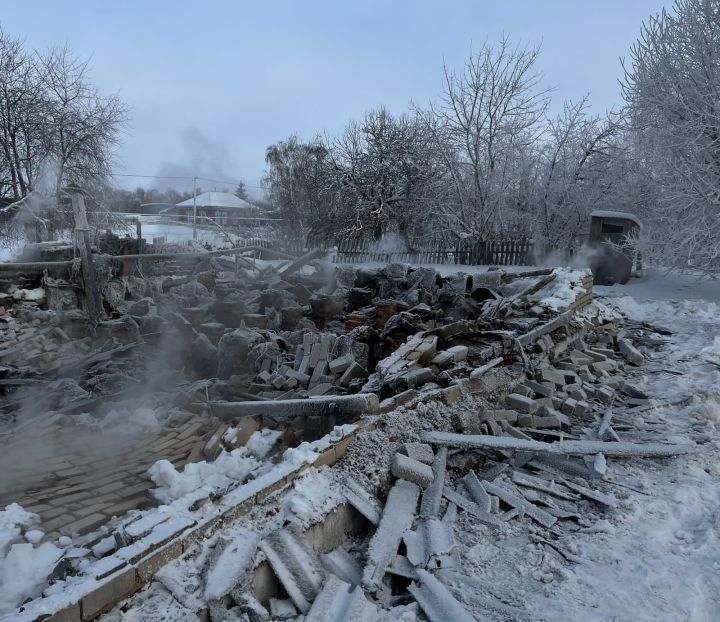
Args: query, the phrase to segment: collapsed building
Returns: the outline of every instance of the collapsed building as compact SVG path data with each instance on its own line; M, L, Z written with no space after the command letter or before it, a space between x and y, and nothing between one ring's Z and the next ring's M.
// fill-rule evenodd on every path
M2 286L2 439L7 484L0 493L2 505L18 503L23 511L3 554L36 555L51 565L29 592L19 591L12 619L92 620L149 582L158 583L186 609L211 620L335 619L475 619L479 611L503 619L523 619L519 608L489 596L480 599L461 563L458 527L464 516L490 530L529 521L545 530L536 540L571 561L572 554L556 544L558 529L587 520L580 504L612 509L617 501L603 486L612 459L667 457L693 450L683 445L621 439L618 431L632 438L633 416L650 408L649 399L627 379L631 369L643 365L657 327L631 325L592 301L592 273L562 268L515 272L494 268L445 275L432 268L392 264L379 268L335 266L315 253L296 259L264 249L235 249L201 254L118 251L117 241L92 258L102 314L94 319L70 249L45 249L43 272L22 264ZM306 486L326 488L317 508ZM39 445L47 451L35 460L20 460Z

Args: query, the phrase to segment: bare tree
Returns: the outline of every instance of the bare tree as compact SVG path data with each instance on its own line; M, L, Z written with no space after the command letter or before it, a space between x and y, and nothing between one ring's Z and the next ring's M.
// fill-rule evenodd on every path
M309 237L318 236L325 230L326 217L329 211L325 195L327 162L327 148L318 140L308 143L301 143L295 135L266 149L266 161L269 167L263 181L271 201L275 207L279 209L284 220L288 234L307 242Z
M502 39L496 47L486 44L476 53L472 53L461 74L444 67L445 88L441 102L432 108L427 118L439 148L444 152L444 159L451 176L455 202L443 206L442 215L448 222L448 227L459 235L485 238L499 225L496 221L516 180L513 176L515 165L537 138L541 130L541 123L548 101L547 91L540 88L541 75L535 68L540 49L513 45L507 37Z
M645 253L669 265L680 267L692 266L716 271L720 266L720 62L720 0L676 0L673 14L663 11L644 24L639 41L633 47L630 60L625 67L624 92L634 136L634 148L643 158L657 185L657 204L649 226L645 228Z
M42 79L50 104L47 146L56 161L56 189L58 193L63 184L91 186L104 181L110 173L121 130L127 119L127 108L117 95L104 95L90 82L88 74L88 63L73 56L66 46L52 50L41 57Z
M47 103L37 71L36 59L25 51L22 41L15 39L0 30L0 172L3 176L0 180L0 194L17 200L25 196L34 189L35 179L43 154L44 139L47 133Z
M409 246L434 205L434 186L444 176L445 170L433 147L431 137L424 122L416 116L405 114L393 116L384 107L367 113L361 122L351 122L341 136L328 143L328 154L333 174L330 182L336 191L334 210L346 233L365 232L377 240L390 231L398 234Z
M576 102L565 103L562 113L548 121L547 134L539 150L537 162L540 169L539 182L539 217L537 221L541 226L536 232L553 246L560 243L571 244L587 232L590 213L595 209L625 208L624 200L627 196L625 182L632 170L621 139L621 126L617 115L609 114L604 118L588 114L588 97Z

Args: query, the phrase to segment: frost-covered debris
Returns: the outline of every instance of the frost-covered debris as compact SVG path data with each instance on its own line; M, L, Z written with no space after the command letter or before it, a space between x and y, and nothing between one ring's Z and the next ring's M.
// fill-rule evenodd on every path
M294 481L292 494L288 495L287 501L283 509L287 517L303 527L307 527L320 521L327 513L329 508L337 507L345 498L338 489L336 482L322 471L311 470L308 474L302 476Z
M550 285L542 289L538 292L541 297L541 304L545 305L554 310L563 310L569 308L579 296L585 293L586 291L582 283L582 277L587 275L587 272L576 270L569 268L556 268L553 272L554 280Z
M617 466L613 453L657 442L689 444L682 434L653 439L634 417L652 406L646 391L638 382L627 383L624 353L636 362L649 358L648 348L657 345L646 333L650 329L631 322L622 336L619 316L596 304L576 314L573 308L589 301L589 276L581 271L539 270L510 275L500 271L440 278L432 271L394 265L375 271L340 269L330 274L336 285L333 294L321 293L308 313L318 321L327 313L328 331L315 329L300 319L295 331L241 327L229 332L223 328L226 350L214 354L217 364L231 366L232 376L218 382L204 378L186 388L183 400L176 401L230 417L235 396L242 396L246 406L262 405L262 422L257 415L216 422L202 444L195 444L195 459L184 467L159 460L149 470L159 508L131 513L74 548L70 574L46 587L44 605L39 600L25 607L28 613L49 611L129 561L193 528L202 529L212 517L265 498L264 490L278 488L356 429L342 410L343 399L326 394L322 411L292 413L295 404L314 404L304 399L316 386L335 393L360 391L387 396L382 408L385 414L372 417L379 428L361 433L335 469L308 470L277 498L252 509L242 526L258 536L235 549L244 575L215 590L216 579L207 580L224 549L237 536L231 529L195 549L194 571L189 565L174 565L174 575L162 574L163 589L178 594L187 588L194 595L182 597L183 607L194 610L207 605L211 616L219 616L225 602L239 615L289 615L287 599L268 600L251 588L253 573L263 563L262 542L290 524L293 529L323 533L318 527L347 497L343 473L351 474L354 482L367 492L354 500L387 527L402 527L394 545L369 547L361 540L349 548L359 568L379 559L373 581L374 602L391 618L409 613L387 599L392 576L418 581L417 568L434 573L451 563L455 569L467 564L465 531L472 519L477 529L497 528L500 539L508 531L526 535L529 542L548 554L560 555L563 564L580 557L569 548L547 536L534 536L526 520L534 516L541 526L574 524L589 529L603 518L592 513L615 499L623 510L622 498L601 477L612 477ZM508 439L513 445L447 452L439 468L439 459L427 444L424 454L416 452L431 432ZM391 514L386 518L381 503L392 483L391 475L410 478L411 472L422 476L414 479L425 488L401 522ZM166 422L157 409L139 410L132 426L151 434ZM593 460L572 459L568 462L543 451L547 445L586 455ZM357 362L368 355L367 339L378 338L376 371ZM207 298L195 282L174 286L170 291ZM521 447L535 452L517 464L500 452ZM122 424L124 410L107 413L105 426L109 431ZM353 572L341 564L328 571L353 584ZM488 456L512 466L502 475L484 462ZM614 411L597 440L599 420L611 405ZM289 588L305 580L297 572L287 574ZM353 311L332 306L344 299L344 305L367 304ZM477 486L468 488L467 472L477 472ZM622 440L599 456L596 446ZM196 307L187 308L188 323L200 314ZM444 586L465 607L477 607ZM312 602L298 600L291 606L300 611ZM188 325L174 315L172 322L189 332ZM393 459L413 468L390 469ZM299 282L292 285L293 296L304 294ZM346 325L332 325L331 317L344 317ZM278 553L278 568L292 562ZM545 570L532 574L548 581L551 575ZM277 302L284 310L287 297L280 293ZM484 601L483 608L498 604L499 598ZM348 321L361 330L345 332ZM323 436L338 418L342 424ZM397 555L404 541L408 555ZM28 544L38 536L28 529ZM431 515L415 515L433 506ZM259 402L244 400L247 391ZM244 359L248 367L233 368Z
M553 462L537 456L517 456L502 473L495 461L508 459L500 453L453 452L447 459L447 481L464 501L461 506L442 502L443 525L452 526L456 563L452 570L438 570L436 557L422 555L421 549L447 549L445 538L416 524L407 534L407 558L394 553L380 586L393 576L411 577L420 606L430 618L450 610L473 619L510 620L535 619L605 619L609 616L639 619L711 619L716 609L712 552L715 546L710 508L718 502L717 469L718 443L707 440L708 430L717 424L693 407L693 400L668 407L687 391L707 396L719 374L714 365L686 357L690 348L702 349L700 336L668 344L655 342L650 329L631 328L631 340L647 361L642 368L624 364L613 336L619 315L597 306L585 317L596 319L583 344L563 353L554 366L542 368L535 381L516 384L515 392L535 387L528 397L538 408L514 413L504 404L502 395L487 395L493 404L471 397L455 405L421 404L385 415L383 429L361 434L338 466L309 475L289 492L283 508L306 507L308 490L320 508L328 496L318 488L336 488L341 496L346 492L329 474L336 471L355 478L371 494L391 484L387 477L393 452L423 439L423 429L447 432L477 423L482 434L512 434L549 443L563 443L563 435L588 440L585 446L597 452L597 432L609 407L613 412L608 424L622 442L608 440L604 468L597 459ZM621 460L611 457L612 447L627 441L640 446L644 443L698 443L697 452L674 459ZM490 513L503 521L492 532L467 510L475 497L463 474L472 468L490 501ZM374 603L391 619L401 614L382 592L374 589ZM572 399L571 429L563 431L561 418L552 414ZM533 507L554 518L551 530L530 521ZM372 560L381 547L360 547L360 560ZM666 314L647 317L647 322L673 327ZM381 509L388 525L397 523L389 505ZM409 511L412 522L419 521L419 499ZM618 595L610 602L603 598L599 585ZM664 371L670 365L689 373L689 378ZM672 601L660 598L654 584L659 584ZM610 386L612 403L598 389ZM690 560L699 567L681 576ZM639 576L652 577L652 583L637 582ZM637 601L652 614L638 613ZM718 321L708 317L708 325L718 329ZM682 595L689 592L694 598L690 604ZM664 356L668 347L674 353L669 359Z

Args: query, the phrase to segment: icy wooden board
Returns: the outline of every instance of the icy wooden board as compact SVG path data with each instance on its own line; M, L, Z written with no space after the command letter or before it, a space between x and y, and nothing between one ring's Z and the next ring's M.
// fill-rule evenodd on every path
M363 585L368 588L379 588L387 568L397 553L402 537L411 526L415 516L420 490L418 486L404 480L398 480L388 494L387 502L379 525L370 542L367 556L368 560L363 573Z
M690 445L651 443L609 442L581 440L550 443L506 437L475 435L466 435L443 432L425 432L421 437L423 441L434 445L473 448L481 448L523 451L567 455L585 455L602 453L607 456L626 457L666 457L691 453L697 450L695 445Z

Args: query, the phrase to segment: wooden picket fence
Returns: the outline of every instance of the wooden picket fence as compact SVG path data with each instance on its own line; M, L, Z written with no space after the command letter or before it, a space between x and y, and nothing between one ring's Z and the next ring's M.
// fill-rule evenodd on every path
M367 240L357 239L347 239L339 243L333 259L334 263L361 263L368 262L391 263L402 263L455 264L464 265L532 265L536 262L534 241L527 238L505 239L481 241L462 240L450 248L447 243L439 242L427 243L410 250L395 250L379 249L377 245Z

